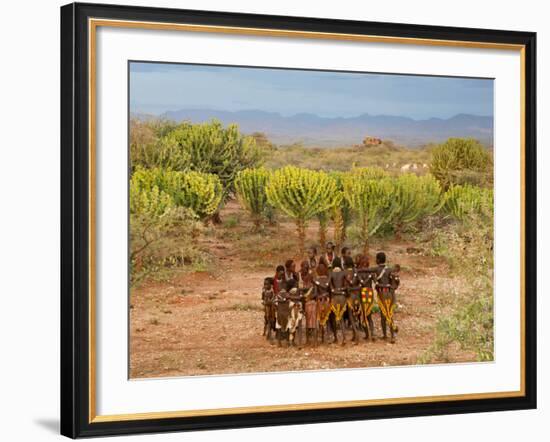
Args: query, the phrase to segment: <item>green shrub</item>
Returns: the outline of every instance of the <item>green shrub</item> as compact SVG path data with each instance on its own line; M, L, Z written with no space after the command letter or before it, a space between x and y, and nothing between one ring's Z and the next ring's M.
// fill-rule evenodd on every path
M486 220L492 221L493 215L493 190L469 185L453 185L446 192L444 198L444 211L449 215L461 221L466 221L474 216L478 216L482 217Z
M403 174L393 180L392 209L392 215L391 222L399 235L402 230L403 226L435 213L440 209L442 201L442 192L438 181L431 175L418 176L414 174Z
M452 184L473 184L486 186L492 184L493 164L492 157L489 151L485 148L477 141L473 139L457 138L450 138L445 142L432 150L432 157L430 165L430 170L432 174L441 184L444 190L448 189Z
M190 172L180 173L177 176L174 198L176 205L190 208L201 218L205 218L213 214L218 208L222 199L223 191L221 183L219 179L216 175L191 171Z
M232 229L238 226L240 222L240 218L238 216L232 215L227 217L226 217L223 222L224 227Z
M142 180L136 179L132 179L130 183L130 213L142 215L152 218L156 218L161 216L167 211L175 206L173 199L169 193L160 190L159 186L153 183L146 185Z
M158 189L158 198L171 198L173 206L186 207L193 210L200 218L206 218L211 215L218 209L222 196L222 187L220 181L216 175L202 173L193 171L183 172L159 169L143 169L139 168L133 173L130 185L131 200L136 195L147 194L156 195L155 189Z

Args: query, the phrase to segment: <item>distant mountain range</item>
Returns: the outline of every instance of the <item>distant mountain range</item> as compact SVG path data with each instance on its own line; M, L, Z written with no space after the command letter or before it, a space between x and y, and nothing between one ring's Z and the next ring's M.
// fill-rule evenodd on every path
M328 147L360 144L366 135L388 140L410 147L417 147L432 142L441 142L450 137L474 137L487 146L493 145L493 117L460 114L447 119L433 118L421 120L397 116L364 114L354 117L345 117L330 118L304 113L291 116L283 116L277 113L256 110L234 111L236 112L204 109L183 109L176 111L167 111L159 117L179 122L186 121L196 123L208 121L214 118L225 124L237 123L243 133L263 132L275 144L290 144L298 142L313 146Z

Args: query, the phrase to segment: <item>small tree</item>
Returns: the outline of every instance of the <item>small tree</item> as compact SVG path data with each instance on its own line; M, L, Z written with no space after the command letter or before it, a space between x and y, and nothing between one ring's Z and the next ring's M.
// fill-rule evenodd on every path
M391 221L394 224L397 235L400 236L404 225L411 223L425 216L431 215L437 212L441 208L442 196L441 187L436 179L430 175L419 176L410 173L401 175L393 181L392 210L393 215Z
M335 182L327 173L306 169L302 169L292 166L287 166L274 172L266 188L266 192L269 203L278 208L295 220L299 243L299 249L301 256L304 252L305 246L305 233L308 220L320 213L327 211L338 203L339 196Z
M161 120L141 121L133 118L130 122L130 159L132 171L141 168L156 168L158 167L166 169L184 171L189 168L190 161L190 157L187 151L179 149L175 145L163 143L162 140L165 135L176 128L175 123Z
M432 156L430 166L430 170L432 174L441 184L444 190L448 189L452 184L468 184L487 185L492 183L493 164L492 157L489 151L480 144L477 140L461 138L450 138L445 142L432 150Z
M257 146L262 150L264 154L272 152L276 150L276 146L269 140L265 133L261 132L254 132L249 135L255 140Z
M393 191L393 187L391 179L386 177L375 179L371 177L373 175L363 170L355 170L345 175L343 179L343 195L358 218L360 223L360 237L363 244L363 253L368 255L368 249L369 237L377 232L380 227L392 218L392 211L391 200Z
M149 276L158 276L170 274L170 269L192 263L204 262L206 258L197 245L196 238L202 231L203 225L199 221L197 215L190 209L183 207L172 207L164 212L161 216L150 216L144 213L130 213L130 285L134 286Z
M270 209L266 193L266 187L269 181L270 175L269 171L262 167L255 169L245 169L237 174L235 182L235 188L238 199L243 207L250 213L256 230L260 230L263 219L267 217Z
M170 215L175 206L173 199L169 194L161 190L153 181L133 176L130 182L130 233L131 237L130 246L130 283L134 284L136 280L136 275L141 272L143 265L142 255L153 245L161 239L163 234L162 229L170 218Z

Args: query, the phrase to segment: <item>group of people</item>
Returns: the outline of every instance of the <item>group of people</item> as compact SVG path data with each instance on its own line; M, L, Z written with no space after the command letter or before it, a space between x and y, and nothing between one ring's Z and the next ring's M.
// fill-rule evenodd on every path
M387 266L385 252L377 252L375 266L370 266L368 255L360 254L353 258L350 248L344 246L338 256L334 243L328 242L322 255L318 257L316 247L308 248L307 257L300 264L300 269L296 270L296 263L291 259L287 260L284 265L278 265L274 276L265 278L262 293L265 323L264 334L270 340L274 332L280 346L282 340L287 340L289 344L301 343L303 328L306 332L306 343L317 345L319 338L324 343L327 332L332 331L334 338L334 342L338 342L338 330L340 330L342 343L346 340L346 329L353 330L353 342L358 343L359 331L363 330L366 338L374 341L375 337L372 313L375 302L374 290L377 294L376 301L380 311L383 338L387 340L387 331L389 327L391 343L394 343L397 329L393 319L393 313L395 306L395 292L399 284L399 265Z

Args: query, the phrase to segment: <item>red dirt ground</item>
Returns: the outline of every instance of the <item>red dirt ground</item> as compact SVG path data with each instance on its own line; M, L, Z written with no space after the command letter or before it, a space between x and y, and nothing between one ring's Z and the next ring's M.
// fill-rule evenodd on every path
M415 242L395 241L373 244L373 248L381 248L387 252L392 262L402 264L401 286L397 292L398 307L394 316L400 331L395 345L380 339L373 343L361 339L357 346L348 341L347 345L326 344L318 347L286 348L270 344L263 336L263 313L260 297L263 278L272 276L274 267L289 257L284 247L273 247L267 255L273 263L269 268L251 265L254 256L266 257L266 251L243 249L230 234L232 229L246 236L251 226L247 223L241 222L231 228L219 226L215 236L210 235L201 241L214 257L214 272L180 272L169 282L147 282L132 290L130 320L130 378L141 378L255 372L407 365L416 364L418 359L434 342L436 318L447 309L444 297L452 295L452 289L460 283L449 276L444 262L437 258L407 253L408 247L419 247ZM295 232L291 222L282 222L275 232L281 242L293 240ZM451 362L475 361L475 355L453 348L448 356ZM222 215L227 217L235 214L245 216L235 204L230 204ZM312 222L307 234L310 240L316 237L316 226ZM381 336L379 315L375 314L376 335Z

